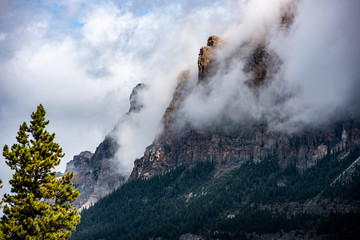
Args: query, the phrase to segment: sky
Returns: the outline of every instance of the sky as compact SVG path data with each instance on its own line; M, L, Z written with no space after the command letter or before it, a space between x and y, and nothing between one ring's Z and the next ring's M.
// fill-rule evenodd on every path
M146 105L151 118L147 122L142 121L143 126L149 133L142 142L142 148L150 144L158 128L160 119L176 85L176 78L180 71L189 67L196 68L197 56L200 47L205 44L211 34L222 34L226 26L232 23L232 15L237 15L236 0L221 4L217 1L131 1L63 0L59 1L43 0L0 0L0 146L15 144L18 127L25 121L29 123L31 114L41 102L44 106L49 120L48 131L57 133L55 139L63 149L65 156L56 171L64 171L66 163L79 153L86 150L93 152L99 144L129 108L129 97L133 87L142 82L151 86ZM4 182L4 191L9 190L7 180L12 176L5 163L5 159L0 156L0 175ZM219 19L216 25L213 19Z
M219 119L228 119L239 122L249 119L266 119L274 130L295 131L302 125L321 123L344 113L356 115L359 111L360 54L358 45L360 41L359 18L359 2L355 0L342 1L336 0L297 0L296 18L290 31L285 31L276 24L283 8L296 0L197 0L163 1L125 0L121 1L109 0L0 0L0 146L13 145L20 124L24 121L29 122L31 112L35 111L38 104L43 104L47 112L48 130L56 133L56 139L66 154L56 171L64 171L66 163L83 150L93 151L129 109L129 97L133 87L141 82L149 86L140 97L145 109L122 121L116 136L122 147L117 156L126 175L131 171L135 158L141 157L145 149L152 141L161 128L160 120L171 98L177 82L177 75L184 70L190 70L191 81L195 84L197 73L197 59L200 47L205 45L209 35L220 35L225 41L225 47L218 53L219 61L249 42L262 42L279 56L283 63L274 81L261 90L261 97L256 97L245 85L248 76L241 71L245 63L244 59L232 59L230 68L226 67L204 85L194 87L179 111L180 122L190 122L194 128L203 128L219 123ZM12 174L0 156L0 177L5 182L3 191L9 191L7 181Z

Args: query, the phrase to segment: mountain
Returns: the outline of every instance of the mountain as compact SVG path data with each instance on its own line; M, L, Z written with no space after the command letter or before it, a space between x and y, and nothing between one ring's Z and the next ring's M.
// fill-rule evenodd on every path
M179 75L178 84L172 100L163 117L163 131L146 150L143 157L136 160L130 179L141 177L149 177L163 173L170 169L183 164L191 165L199 162L214 161L217 170L231 169L249 160L258 162L270 155L277 155L279 166L283 167L294 165L301 172L316 165L317 161L328 154L343 152L347 148L352 148L360 143L360 126L358 121L344 121L333 124L320 126L308 126L300 132L290 133L282 131L275 131L269 128L266 122L261 120L239 124L235 124L230 121L225 121L219 126L204 130L200 130L189 127L183 127L179 131L176 127L177 110L181 105L188 91L188 74L185 72ZM247 81L247 85L255 91L271 79L273 74L278 70L280 61L277 56L261 46L257 46L251 53L245 66L244 71L252 73L252 78ZM200 49L198 64L199 75L197 84L203 84L216 70L213 59L217 45L223 43L219 37L211 36L208 40L207 46Z
M359 119L350 119L332 122L321 126L309 126L300 131L292 133L272 130L265 122L255 122L239 125L231 123L211 129L197 130L187 126L179 131L176 127L176 115L189 88L187 81L189 73L185 71L179 75L178 84L173 97L163 117L163 131L146 150L143 157L136 160L129 181L107 196L101 199L92 207L82 212L82 219L71 239L358 239L360 232L358 227L360 216L360 123ZM249 61L250 71L254 71L253 77L249 82L248 86L255 89L265 83L258 74L258 69L262 67L266 74L272 71L270 62L277 57L271 56L265 49L256 47ZM214 69L211 56L216 45L211 43L213 39L220 40L212 35L205 50L200 51L198 64L199 68L198 84L202 84Z
M82 152L78 155L74 156L73 160L69 161L67 164L65 172L74 172L73 183L75 187L79 190L80 195L74 203L74 206L78 208L80 211L91 206L101 198L105 196L117 188L127 180L128 176L121 171L121 167L119 166L118 161L114 160L117 150L121 147L117 142L115 134L117 128L121 123L123 121L127 121L127 118L132 114L140 111L143 107L138 98L138 93L145 88L145 84L139 83L133 90L130 96L130 110L121 118L119 122L98 147L94 153L87 151Z
M314 124L299 124L295 130L274 128L266 116L240 119L232 118L227 115L219 115L217 119L203 126L197 125L184 115L184 108L189 97L196 88L202 88L205 96L211 96L209 88L212 79L221 79L235 67L241 67L242 77L246 78L245 84L237 87L244 87L259 101L265 90L270 87L283 65L283 60L261 40L242 44L237 49L226 49L226 41L217 36L210 36L206 45L200 49L198 60L198 72L195 85L190 71L180 73L175 91L161 121L162 131L146 149L142 157L134 161L134 166L128 181L120 177L111 178L117 171L116 166L107 167L119 146L114 137L105 139L94 154L84 153L69 164L69 171L75 164L80 170L73 180L87 172L90 177L95 165L103 174L98 178L92 177L87 180L75 181L75 186L93 182L88 188L79 190L100 197L92 186L103 186L109 194L109 184L116 182L120 187L97 202L91 207L82 211L82 219L71 239L358 239L360 235L358 227L360 220L360 118L349 115ZM295 14L285 11L278 23L285 33L291 28ZM292 94L278 97L275 102L280 105ZM286 121L286 117L279 116L276 121ZM242 60L244 65L231 65Z

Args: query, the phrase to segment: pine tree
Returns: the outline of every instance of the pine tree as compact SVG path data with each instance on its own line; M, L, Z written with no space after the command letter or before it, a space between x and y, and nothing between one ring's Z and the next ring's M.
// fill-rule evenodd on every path
M5 237L3 234L2 225L0 222L0 239L4 239ZM2 187L2 181L0 178L0 190ZM2 202L0 202L0 210L1 208Z
M20 127L18 134L16 138L18 143L13 145L10 150L6 144L3 150L3 156L7 159L6 164L15 172L10 182L13 195L5 194L3 198L4 207L3 211L4 213L0 223L0 233L1 229L6 239L10 239L14 240L21 239L47 239L68 239L81 219L76 208L70 204L79 196L79 192L75 190L71 181L74 173L68 173L60 178L56 178L56 173L51 169L60 164L60 160L64 155L58 143L54 142L55 134L51 134L44 129L50 122L45 120L45 108L40 104L37 109L31 116L32 120L29 127L25 121ZM32 137L29 138L30 133Z
M3 233L1 221L0 224L0 239L5 239L5 237ZM2 181L0 178L0 190L3 186L2 185ZM2 207L2 201L0 201L0 210Z

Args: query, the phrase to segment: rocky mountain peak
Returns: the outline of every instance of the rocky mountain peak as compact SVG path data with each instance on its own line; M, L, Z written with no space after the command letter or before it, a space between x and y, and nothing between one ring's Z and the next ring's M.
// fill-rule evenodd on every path
M129 98L130 103L130 107L128 113L135 112L139 112L143 107L143 105L139 99L139 94L142 90L146 88L146 85L142 83L138 83L133 89L131 94Z
M223 42L222 38L212 35L214 36L211 36L209 37L207 42L207 46L212 47L214 47L219 44L223 43Z

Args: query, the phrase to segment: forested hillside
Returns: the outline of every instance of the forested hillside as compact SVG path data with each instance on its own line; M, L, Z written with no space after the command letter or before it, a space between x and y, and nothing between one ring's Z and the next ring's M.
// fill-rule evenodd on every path
M358 225L360 221L359 205L360 195L360 169L356 161L360 155L358 148L345 155L328 155L320 160L317 165L300 174L294 165L281 169L275 156L270 156L258 163L250 161L231 171L224 173L216 173L213 162L197 163L195 167L180 166L162 175L155 176L149 179L142 178L130 181L82 213L82 221L71 239L147 239L161 237L160 239L178 239L182 234L190 233L198 235L205 239L247 239L252 237L256 239L265 234L282 234L296 236L326 239L358 239L360 232ZM340 180L333 182L342 172L349 168L352 163L354 167L350 178L345 182Z

